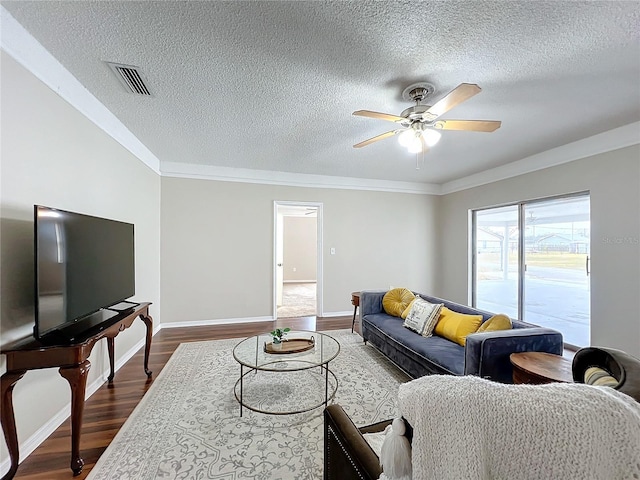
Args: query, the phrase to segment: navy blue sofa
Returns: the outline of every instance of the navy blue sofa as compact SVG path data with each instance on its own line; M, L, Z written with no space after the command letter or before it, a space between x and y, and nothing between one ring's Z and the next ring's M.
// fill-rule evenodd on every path
M563 351L563 341L562 334L555 330L536 326L512 319L513 329L468 335L465 347L436 335L426 338L404 327L402 318L389 315L383 310L382 301L386 291L362 291L360 298L361 331L365 342L369 342L407 373L414 378L430 374L474 375L504 383L512 383L512 367L509 357L512 352L536 351L562 355ZM450 310L465 314L481 314L484 322L494 314L438 298L420 294L421 298L433 303L442 303Z

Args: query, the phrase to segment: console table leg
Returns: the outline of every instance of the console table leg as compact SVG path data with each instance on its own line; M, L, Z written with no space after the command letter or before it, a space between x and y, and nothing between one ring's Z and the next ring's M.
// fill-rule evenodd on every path
M152 339L153 333L153 320L151 316L147 314L148 315L140 315L140 317L146 325L146 336L145 349L144 366L144 370L149 379L152 375L152 371L149 370L148 365L149 358Z
M27 370L20 370L22 371L8 372L1 376L2 403L1 416L0 418L5 439L11 462L10 469L1 480L9 480L13 478L18 468L19 460L19 447L13 407L12 393L16 382L22 378Z
M114 337L107 337L107 341L108 351L110 366L110 374L108 377L108 384L112 384L115 375L114 360L115 349L114 348Z
M71 388L71 416L72 438L72 450L70 466L75 476L80 474L84 465L84 461L80 456L80 440L87 378L90 366L90 361L86 360L78 366L70 367L63 367L59 369L60 375L67 380Z

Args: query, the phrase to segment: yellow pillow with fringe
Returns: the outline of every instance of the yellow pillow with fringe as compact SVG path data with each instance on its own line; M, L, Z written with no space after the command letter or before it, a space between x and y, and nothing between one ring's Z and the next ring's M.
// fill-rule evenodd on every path
M502 314L498 314L493 316L483 323L482 323L478 329L475 333L489 332L491 331L508 330L512 329L512 324L511 319L506 315Z
M434 333L460 345L465 346L467 336L477 331L483 319L482 315L474 315L462 314L451 310L443 306L440 311L440 316L438 322L435 327Z
M401 317L409 304L415 299L415 295L409 290L405 288L394 288L385 294L382 301L383 308L386 313L392 316Z

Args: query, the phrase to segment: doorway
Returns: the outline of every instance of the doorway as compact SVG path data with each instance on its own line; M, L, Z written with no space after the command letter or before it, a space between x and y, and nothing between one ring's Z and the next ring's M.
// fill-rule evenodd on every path
M273 318L285 318L311 316L322 316L322 204L315 202L296 202L274 201L274 296Z

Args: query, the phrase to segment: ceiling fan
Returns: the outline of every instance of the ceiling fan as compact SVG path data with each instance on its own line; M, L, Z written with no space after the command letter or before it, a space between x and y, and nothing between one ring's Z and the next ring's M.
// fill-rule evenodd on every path
M480 92L481 88L477 84L462 83L433 105L431 106L420 103L428 96L434 92L433 85L423 82L410 85L403 92L403 99L415 101L416 105L405 109L399 116L366 110L353 111L353 115L379 119L397 123L405 128L395 129L355 144L353 148L360 148L389 137L397 135L400 144L407 147L410 153L425 152L439 141L441 135L438 130L460 130L482 132L493 132L501 126L501 121L479 120L437 120L441 115Z

